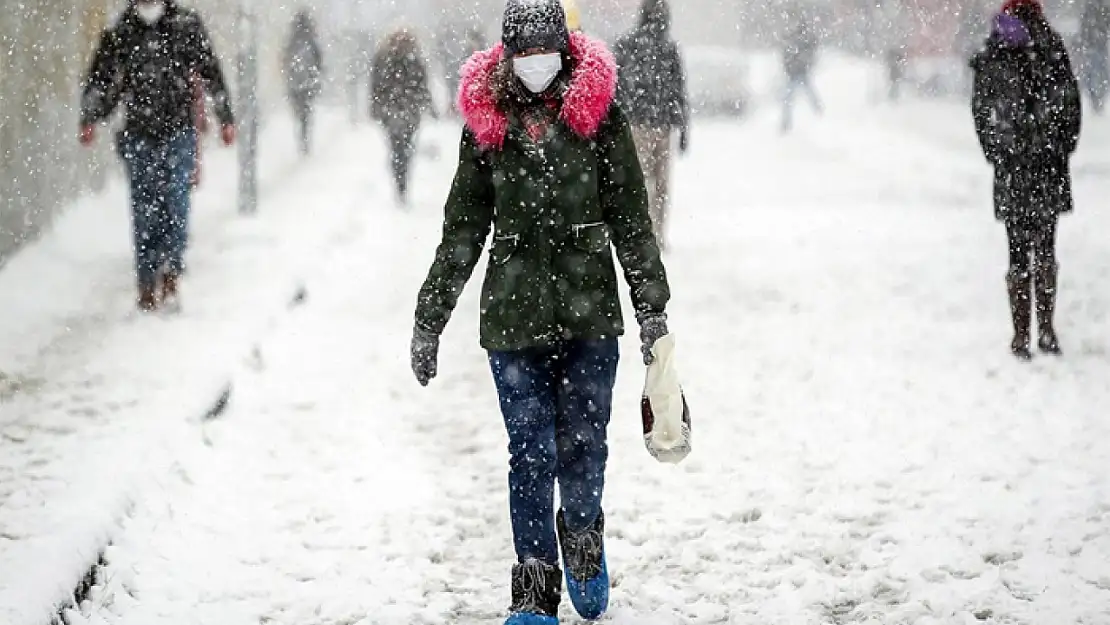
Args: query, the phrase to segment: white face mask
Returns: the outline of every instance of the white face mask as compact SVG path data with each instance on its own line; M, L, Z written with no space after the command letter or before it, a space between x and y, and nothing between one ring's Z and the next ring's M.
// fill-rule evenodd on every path
M140 17L146 24L151 25L157 22L165 14L165 7L164 2L140 2L135 5L136 10Z
M539 54L522 57L514 57L513 62L514 73L531 92L539 94L546 90L554 81L558 74L562 69L563 62L561 53L552 53L548 54Z

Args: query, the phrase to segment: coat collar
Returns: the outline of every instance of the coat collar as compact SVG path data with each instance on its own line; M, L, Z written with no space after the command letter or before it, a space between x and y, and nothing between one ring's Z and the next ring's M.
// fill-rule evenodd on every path
M577 31L570 36L570 55L575 63L564 96L559 118L572 132L585 139L593 138L606 117L615 97L617 78L617 65L611 53L603 42ZM494 78L498 65L504 57L503 45L499 43L492 48L475 53L462 67L457 104L465 122L482 149L501 149L509 127L508 115L499 105L494 85Z

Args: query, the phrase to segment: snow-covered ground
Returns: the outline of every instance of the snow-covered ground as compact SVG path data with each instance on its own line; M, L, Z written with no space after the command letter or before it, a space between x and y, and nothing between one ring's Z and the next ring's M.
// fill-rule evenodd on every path
M911 101L900 107L869 104L864 67L832 58L818 77L829 108L820 120L800 108L796 133L782 138L768 103L742 124L704 122L694 126L693 152L677 164L672 246L667 257L675 298L670 311L695 424L695 454L678 468L656 464L642 447L638 410L643 371L629 336L618 384L606 502L615 625L894 623L1110 623L1110 367L1110 257L1105 246L1110 123L1092 118L1076 161L1077 211L1062 225L1060 327L1066 357L1019 364L1008 355L1004 233L991 217L989 171L978 155L966 109L957 103ZM215 340L195 334L207 307L257 306L250 294L226 295L219 305L200 299L181 319L131 322L131 364L172 398L173 377L207 361L192 354L201 347L235 358L233 401L224 416L210 423L172 426L153 415L157 457L136 487L91 599L69 620L97 625L372 625L461 623L491 625L503 619L511 559L505 478L506 442L486 361L476 342L479 268L444 338L440 378L427 390L412 381L406 356L415 295L438 238L441 201L450 182L457 129L444 122L426 130L413 211L391 208L378 135L364 128L326 146L271 204L285 228L314 242L297 251L295 235L278 249L303 260L281 271L304 282L309 298L291 313L275 303L269 329L221 322ZM263 235L246 224L189 277L197 283L226 280L238 248ZM98 366L117 366L123 352L109 350Z

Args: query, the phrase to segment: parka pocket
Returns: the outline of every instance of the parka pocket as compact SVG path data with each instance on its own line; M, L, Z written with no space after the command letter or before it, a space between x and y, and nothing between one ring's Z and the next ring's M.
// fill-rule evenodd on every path
M608 250L611 238L610 232L608 226L602 222L593 222L595 223L577 224L572 225L572 230L575 246L580 250L590 253L602 253Z
M497 265L501 265L509 261L517 250L520 239L520 234L495 234L490 249L490 259L493 264Z

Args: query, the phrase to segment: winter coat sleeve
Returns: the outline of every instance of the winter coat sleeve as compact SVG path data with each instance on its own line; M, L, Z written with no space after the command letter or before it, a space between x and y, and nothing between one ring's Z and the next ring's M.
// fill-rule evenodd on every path
M80 124L85 125L94 124L109 117L119 103L120 95L119 85L122 79L120 75L121 68L120 47L115 30L107 30L102 35L93 57L83 90L80 115Z
M618 106L614 105L597 135L600 198L605 220L611 231L617 256L631 290L631 298L638 318L647 315L664 312L670 297L669 285L657 241L653 233L652 224L648 209L648 194L629 124Z
M1062 40L1058 40L1052 51L1052 87L1059 90L1060 110L1053 115L1053 144L1060 146L1063 156L1070 156L1077 149L1081 126L1082 116L1081 95L1076 75L1072 67L1069 56Z
M370 116L374 121L383 119L384 102L387 98L386 90L388 69L387 65L388 59L385 51L378 51L372 56L370 64L369 90L370 100Z
M465 129L461 142L458 168L446 204L441 242L438 246L433 264L419 293L415 319L416 327L436 335L441 334L449 320L483 250L494 219L494 189L492 168L487 156L479 147L472 133Z
M992 164L996 164L1000 155L992 126L992 101L997 96L989 74L985 67L986 62L985 53L979 53L973 57L970 63L973 70L973 84L971 104L972 114L977 137L985 158Z
M195 61L195 70L202 80L207 94L212 98L216 115L222 125L230 125L235 123L230 96L224 76L213 48L209 34L199 17L194 15L190 17L189 31L194 43L196 56Z
M689 133L689 105L686 73L681 54L677 45L672 43L673 49L672 65L673 77L673 83L675 91L675 118L679 121L678 126L683 136Z
M429 84L429 75L426 63L421 59L417 59L415 62L414 80L417 81L416 90L417 95L416 99L417 111L421 113L426 112L435 115L434 106Z

